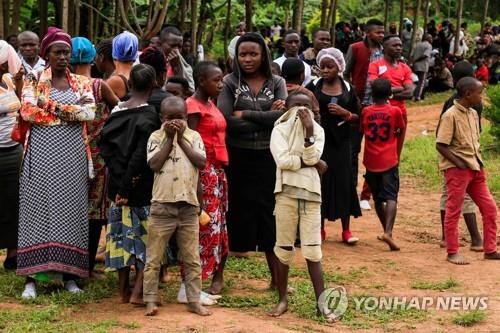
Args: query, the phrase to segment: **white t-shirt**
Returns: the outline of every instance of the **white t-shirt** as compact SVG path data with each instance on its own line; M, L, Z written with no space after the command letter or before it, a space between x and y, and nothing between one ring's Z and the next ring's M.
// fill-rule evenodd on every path
M304 81L302 85L305 86L311 81L311 69L309 65L307 63L303 62L305 68L304 73ZM285 60L287 59L284 54L282 56L274 60L275 64L276 62L282 69L282 66Z

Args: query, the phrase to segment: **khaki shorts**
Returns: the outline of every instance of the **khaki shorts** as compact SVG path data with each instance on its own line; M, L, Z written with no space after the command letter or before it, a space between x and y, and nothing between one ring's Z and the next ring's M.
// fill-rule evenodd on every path
M476 213L476 207L473 201L468 194L465 194L464 200L461 213L464 214ZM445 212L446 208L446 202L448 197L446 185L443 181L443 183L442 194L440 202L440 210Z
M279 193L276 197L275 213L276 219L276 243L274 251L280 262L286 265L290 265L293 261L295 250L294 244L297 236L297 228L299 228L301 244L301 252L303 257L308 260L314 262L318 262L322 259L321 242L321 203L292 198L286 196Z

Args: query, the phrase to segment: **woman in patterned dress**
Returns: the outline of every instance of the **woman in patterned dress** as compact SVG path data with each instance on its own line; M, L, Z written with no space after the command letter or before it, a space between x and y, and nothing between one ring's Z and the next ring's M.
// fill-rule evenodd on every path
M41 44L41 55L49 64L47 68L29 73L26 78L23 89L21 115L23 119L31 124L27 139L20 183L20 206L17 274L27 276L27 281L22 298L36 298L35 279L44 280L52 276L62 274L66 289L73 293L81 292L75 282L76 278L88 277L88 179L93 173L90 151L86 142L86 127L84 122L94 120L95 104L90 80L82 76L71 74L68 68L71 51L71 37L59 28L50 27Z
M188 112L188 124L190 128L199 132L203 140L207 156L207 165L200 175L203 191L202 209L210 216L210 222L205 225L200 225L200 257L202 272L202 280L212 277L212 284L208 290L208 294L219 295L224 285L223 271L228 252L228 240L226 224L227 198L227 181L225 172L223 168L228 165L228 155L225 144L226 120L214 102L222 89L223 72L214 62L200 62L196 67L194 73L196 88L194 95L186 100Z
M91 78L96 108L95 117L93 121L87 123L88 137L94 168L94 178L89 181L89 272L90 276L94 276L95 257L97 252L102 227L106 225L108 216L108 210L110 206L109 201L106 196L106 192L107 172L97 144L103 126L109 116L110 110L119 103L119 99L110 88L104 80L91 77L91 65L96 56L96 51L90 40L84 37L74 37L72 40L72 50L70 62L76 74Z

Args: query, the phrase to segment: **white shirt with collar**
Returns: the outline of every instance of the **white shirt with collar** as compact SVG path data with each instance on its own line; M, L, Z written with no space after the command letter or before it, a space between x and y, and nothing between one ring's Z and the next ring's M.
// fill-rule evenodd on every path
M22 62L22 64L25 69L26 73L28 73L32 71L37 71L44 68L46 64L45 60L40 57L38 57L38 61L37 62L33 67L28 63L26 61L22 55L20 53L19 56Z
M304 76L304 81L302 85L305 86L311 81L311 69L309 65L303 61L304 67L305 67ZM276 62L282 69L282 66L287 57L286 58L284 54L282 56L274 60L275 64Z

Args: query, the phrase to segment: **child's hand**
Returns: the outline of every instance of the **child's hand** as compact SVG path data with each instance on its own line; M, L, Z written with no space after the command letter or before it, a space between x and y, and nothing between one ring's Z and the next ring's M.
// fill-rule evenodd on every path
M298 112L299 119L301 120L303 126L305 127L307 133L308 131L309 133L313 131L313 121L311 116L309 112L306 108L300 108Z
M182 140L182 138L187 126L186 122L182 121L178 121L176 124L177 129L176 130L178 135L177 137L178 141Z
M280 99L276 100L275 100L272 105L271 110L283 110L285 107L285 101Z
M321 177L326 171L327 171L328 167L327 163L325 161L321 160L319 160L314 166L318 172Z
M173 122L165 122L163 126L166 133L168 137L173 138L175 135L176 131L176 127L175 127Z
M118 206L127 205L128 203L128 199L126 198L121 197L119 194L116 194L115 200L115 204Z
M329 103L331 104L328 104L329 113L336 116L345 117L349 114L349 111L348 111L337 104Z
M467 166L461 159L457 158L456 165L458 168L463 170L467 169Z

